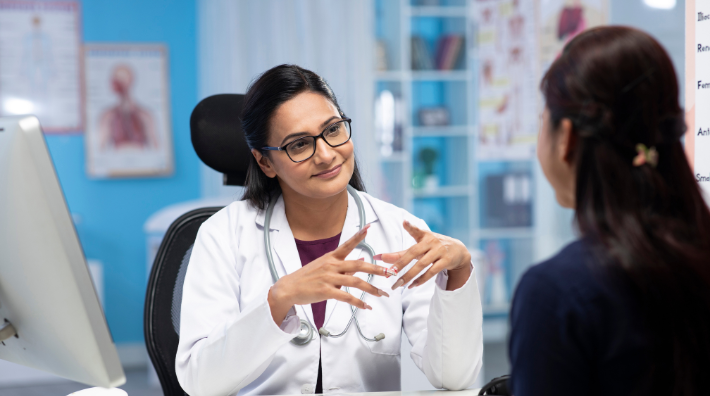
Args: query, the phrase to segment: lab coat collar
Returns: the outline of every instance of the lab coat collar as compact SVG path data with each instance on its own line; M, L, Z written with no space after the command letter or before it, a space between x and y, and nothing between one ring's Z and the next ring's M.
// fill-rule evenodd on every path
M271 230L280 230L285 227L290 229L285 213L285 207L282 194L279 197L273 212L270 227ZM344 226L344 232L349 228L359 228L359 218L356 204L354 198L348 193L348 211L346 215L346 220ZM370 224L377 220L378 218L367 195L363 193L359 193L365 210L366 218L365 225ZM259 226L263 227L265 218L266 209L258 211L255 221ZM344 242L345 240L341 239L341 242Z

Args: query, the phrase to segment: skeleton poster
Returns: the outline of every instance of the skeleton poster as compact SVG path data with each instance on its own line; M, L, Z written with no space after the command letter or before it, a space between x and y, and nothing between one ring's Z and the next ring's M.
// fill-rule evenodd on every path
M76 133L83 131L82 118L81 61L80 8L77 1L22 1L0 0L0 116L23 115L32 114L38 117L44 131L48 133Z

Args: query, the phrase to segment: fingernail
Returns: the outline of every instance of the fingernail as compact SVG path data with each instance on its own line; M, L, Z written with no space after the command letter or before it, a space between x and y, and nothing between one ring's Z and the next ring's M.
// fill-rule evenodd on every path
M378 293L380 296L389 297L389 294L388 294L384 291L380 289L378 289Z
M394 290L403 285L404 284L404 280L401 278L397 280L392 287L392 290Z
M404 224L406 225L410 225L410 222L406 220L404 220Z
M366 259L362 258L357 259L360 261L364 261Z
M364 303L366 309L370 310L374 309L372 307L365 303L365 305Z
M396 276L398 274L398 270L396 266L392 266L386 270L386 274L387 273L392 276Z
M417 283L416 281L414 282L408 286L408 289L411 289L419 285Z
M374 256L373 259L374 260L376 260L381 261L382 259L382 254L378 254Z
M366 232L370 228L370 224L367 225L360 230L359 233L362 234Z

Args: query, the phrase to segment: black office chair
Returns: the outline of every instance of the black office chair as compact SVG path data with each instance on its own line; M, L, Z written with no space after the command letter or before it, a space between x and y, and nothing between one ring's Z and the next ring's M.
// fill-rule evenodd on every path
M158 375L165 396L182 396L186 394L178 382L175 371L175 362L180 330L180 313L183 283L193 245L200 225L221 208L217 206L193 210L183 215L173 222L167 231L157 253L148 282L144 315L144 335L148 353ZM192 144L199 158L207 165L224 174L224 185L244 185L247 170L251 154L244 138L239 119L243 102L243 95L233 94L224 94L209 97L200 102L193 111L190 121Z

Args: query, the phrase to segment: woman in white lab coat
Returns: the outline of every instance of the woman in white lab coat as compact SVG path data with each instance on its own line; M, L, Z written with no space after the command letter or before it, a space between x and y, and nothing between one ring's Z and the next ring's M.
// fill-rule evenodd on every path
M435 387L456 390L472 386L482 366L482 316L480 300L469 252L460 241L431 232L423 221L401 209L366 194L356 165L349 123L328 84L314 73L293 65L282 65L265 72L250 87L245 98L241 124L253 155L244 198L219 211L201 226L193 249L184 284L176 372L183 389L191 395L276 394L391 391L400 390L400 340L402 329L413 346L411 357ZM267 259L264 238L265 209L271 199L277 199L269 229L275 267L280 279L274 284ZM300 346L291 342L299 333L301 319L316 329L312 341ZM349 184L357 189L364 206L366 226L361 230L356 202L346 188ZM340 334L351 319L351 304L355 309L362 335L353 324L342 337L322 336L317 333ZM378 252L376 265L357 244L365 240ZM386 337L378 341L364 340L382 333Z

